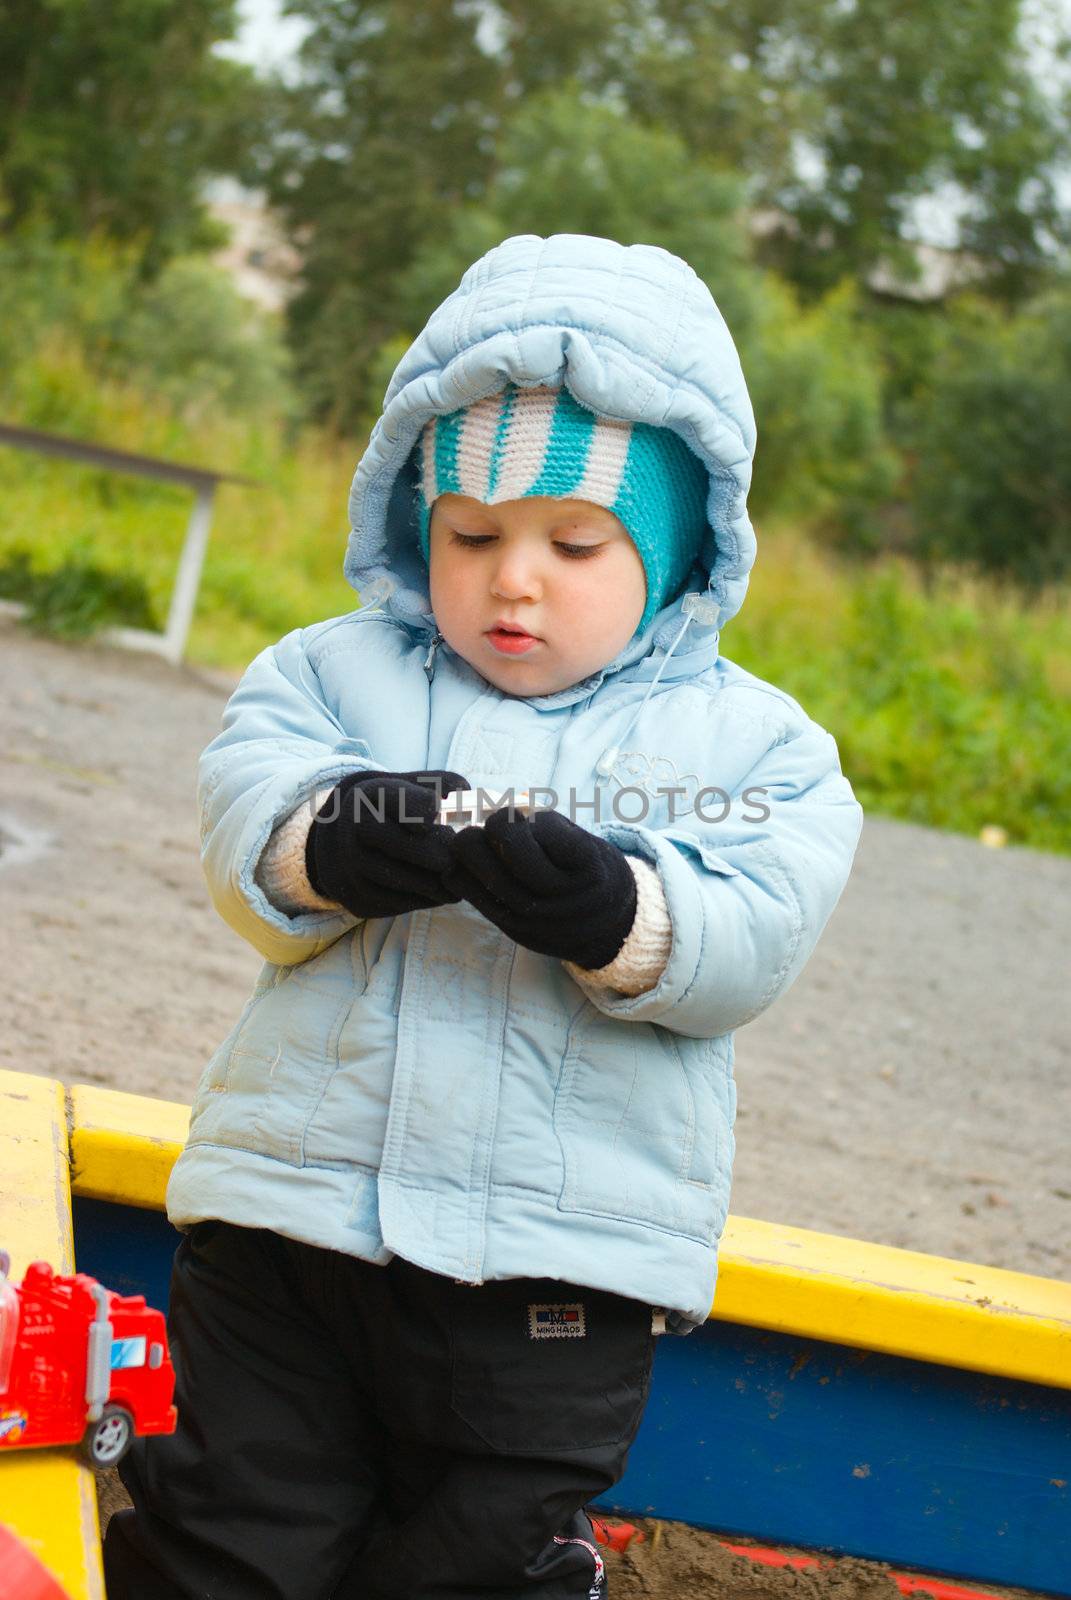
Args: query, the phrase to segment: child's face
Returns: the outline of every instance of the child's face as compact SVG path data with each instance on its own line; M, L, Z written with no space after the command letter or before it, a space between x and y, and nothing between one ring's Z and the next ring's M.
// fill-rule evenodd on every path
M491 683L506 693L527 697L552 693L581 681L614 658L634 634L646 603L646 578L640 555L622 524L610 510L584 500L533 496L489 506L467 495L448 493L436 498L430 520L430 572L432 605L440 631L449 645Z

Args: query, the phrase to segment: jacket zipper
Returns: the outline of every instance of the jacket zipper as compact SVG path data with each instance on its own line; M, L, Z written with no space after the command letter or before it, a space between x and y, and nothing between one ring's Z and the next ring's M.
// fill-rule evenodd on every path
M430 685L433 680L435 669L435 660L438 649L443 640L442 632L436 632L431 642L424 659L423 669Z

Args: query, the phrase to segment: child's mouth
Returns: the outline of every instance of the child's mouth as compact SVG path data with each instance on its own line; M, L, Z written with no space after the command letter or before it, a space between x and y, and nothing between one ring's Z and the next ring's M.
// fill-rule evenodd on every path
M501 653L516 655L527 652L531 647L540 642L537 637L514 625L499 623L486 632L486 636L494 648Z

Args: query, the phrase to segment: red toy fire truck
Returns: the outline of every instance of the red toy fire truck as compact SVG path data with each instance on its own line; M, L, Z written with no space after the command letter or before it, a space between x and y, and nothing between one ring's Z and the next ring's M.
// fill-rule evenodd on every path
M9 1282L10 1257L0 1250L0 1453L12 1447L65 1445L80 1442L85 1456L96 1468L114 1465L125 1453L135 1434L171 1433L175 1430L174 1378L162 1312L148 1308L143 1296L125 1297L108 1290L86 1274L58 1275L43 1261L30 1264L20 1286Z

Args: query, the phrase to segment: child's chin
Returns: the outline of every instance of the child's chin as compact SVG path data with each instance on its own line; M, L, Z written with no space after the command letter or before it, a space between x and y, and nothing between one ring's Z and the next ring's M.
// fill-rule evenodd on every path
M484 661L477 668L485 678L504 693L526 698L536 697L557 692L572 685L577 679L565 668L555 668L548 662L526 662L521 658L515 658L506 665Z

